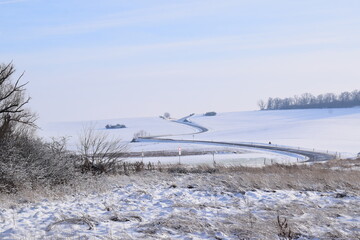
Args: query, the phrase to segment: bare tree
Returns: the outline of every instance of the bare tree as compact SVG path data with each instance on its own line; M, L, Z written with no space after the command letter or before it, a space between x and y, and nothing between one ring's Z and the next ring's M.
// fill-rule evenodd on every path
M123 159L124 153L128 151L128 145L118 138L110 138L107 132L100 131L96 131L93 126L84 127L79 137L78 151L80 155L81 159L81 167L83 172L88 172L101 173L110 172L115 170L117 164L121 163Z
M266 104L263 100L259 100L258 103L258 107L259 105L260 110L265 110L266 106Z
M147 137L151 135L144 130L140 130L139 132L135 133L133 139L139 139L137 138Z
M30 97L25 96L25 87L28 83L21 84L20 81L24 73L23 73L12 83L12 77L15 72L14 64L10 63L6 65L1 63L0 67L0 138L4 137L7 133L11 133L15 129L16 125L27 125L35 127L36 115L30 112L26 107L30 100Z

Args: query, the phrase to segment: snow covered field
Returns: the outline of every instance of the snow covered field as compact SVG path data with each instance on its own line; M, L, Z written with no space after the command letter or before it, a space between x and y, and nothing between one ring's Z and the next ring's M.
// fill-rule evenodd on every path
M202 165L204 164L209 165L213 165L215 160L215 165L220 164L224 166L233 166L237 165L248 166L262 166L265 164L278 163L287 164L292 163L296 163L297 161L295 158L277 154L273 154L273 156L271 159L271 153L243 153L239 154L218 154L214 155L210 154L200 155L186 156L181 156L180 160L177 156L169 157L171 156L163 157L148 157L144 159L145 164L149 162L156 164L159 162L162 164L172 164L180 162L181 164L194 165ZM137 162L142 161L142 158L131 158L125 160L128 162Z
M71 144L75 144L78 139L78 135L81 133L82 129L90 126L99 131L105 131L111 136L121 137L125 141L131 141L136 133L142 130L153 136L164 135L176 135L189 133L190 134L194 132L193 128L185 125L164 120L158 117L150 117L146 118L126 118L120 119L100 120L77 122L67 122L45 123L40 125L41 128L40 135L46 138L64 136L68 136ZM119 124L124 124L127 128L117 129L107 129L104 127L108 124L112 125Z
M163 136L178 139L202 140L215 141L268 143L270 141L274 144L327 152L340 152L343 157L354 157L360 150L360 108L350 108L346 109L319 109L264 111L257 111L226 113L221 113L216 116L208 117L200 115L196 115L188 119L209 129L207 133L195 134L198 130L186 125L164 120L157 117L151 118L144 118L103 120L88 122L75 122L42 124L40 135L46 138L57 136L65 136L69 137L70 148L75 150L79 134L84 126L92 125L99 131L105 131L111 136L118 136L128 143L133 138L134 134L142 130L153 136ZM198 149L214 147L214 152L217 146L208 145L202 146L198 144L154 143L130 143L130 150L136 152L162 150L176 150L180 147L184 149ZM125 124L128 128L107 130L105 124L118 124ZM271 153L267 158L271 159L275 153ZM295 161L296 157L288 160ZM257 158L265 156L258 156L253 155Z
M42 189L37 192L23 192L13 195L0 195L0 239L267 239L320 239L360 239L360 187L359 160L348 160L346 166L341 160L332 165L319 164L281 167L276 165L259 168L220 169L220 172L184 173L176 168L174 172L145 171L127 176L106 176L52 189ZM209 140L239 142L253 142L278 144L345 152L353 156L360 151L360 107L350 109L334 109L242 112L234 113L221 113L214 117L194 116L189 119L209 129L206 133L193 135L194 129L188 126L155 118L106 120L95 122L97 131L106 131L115 136L119 135L126 141L130 141L136 132L143 130L153 135L172 135L171 138ZM273 159L286 163L290 160L284 156L271 152L234 148L226 148L240 153L217 154L214 159L218 162L239 163L258 166L263 165L264 159ZM69 136L73 147L84 123L56 123L43 125L41 135L46 138L52 136ZM140 152L164 150L173 151L178 149L179 143L138 142L130 144L132 151ZM214 157L210 154L197 156L182 156L182 163L196 164L212 163ZM181 145L183 150L199 150L222 151L225 147L208 144L193 144L187 143ZM178 163L178 157L157 158L146 158L155 163L160 160L164 163ZM104 125L118 123L127 125L127 129L106 130Z
M180 139L185 139L190 137L195 138L196 129L189 126L157 118L141 118L137 119L128 119L106 120L89 122L57 123L47 124L42 128L41 135L46 138L66 136L69 141L69 148L76 151L76 145L78 141L78 136L84 127L91 126L99 131L108 133L110 137L119 137L129 144L130 151L137 152L145 152L145 162L150 162L154 163L160 162L165 164L172 163L178 163L178 157L146 158L146 151L156 151L177 150L180 148L189 151L193 150L200 151L204 149L211 149L216 156L216 161L222 164L233 164L252 165L257 166L267 161L269 163L272 161L282 163L296 162L299 160L305 160L300 156L292 156L280 154L273 151L251 150L244 148L236 148L237 154L228 155L226 156L217 153L224 149L228 149L231 147L222 147L212 144L173 143L169 142L165 143L161 142L149 142L129 143L133 138L136 133L143 130L152 136L177 137ZM183 157L183 163L192 164L213 164L213 156L204 155L204 156ZM106 129L105 124L116 124L118 123L125 124L128 128L118 129ZM143 160L138 157L127 160L131 162Z
M226 141L243 142L253 142L266 143L270 141L274 144L286 145L296 147L303 147L311 149L326 150L334 152L339 152L355 154L360 152L360 108L331 109L282 110L272 111L258 111L225 113L221 113L213 117L207 117L198 115L191 118L191 120L208 128L210 131L196 136L199 139L213 139Z

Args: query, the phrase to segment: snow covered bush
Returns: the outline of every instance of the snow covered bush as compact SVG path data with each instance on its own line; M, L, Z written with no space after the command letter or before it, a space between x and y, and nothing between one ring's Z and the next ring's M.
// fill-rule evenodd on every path
M12 193L24 188L31 189L40 186L62 184L73 178L75 174L73 162L69 153L66 152L66 140L54 140L50 143L46 143L34 135L36 115L26 108L31 97L26 96L25 89L26 83L20 83L23 74L14 80L12 75L16 72L13 63L6 64L0 64L0 192L5 192Z
M27 133L22 133L20 134L14 134L5 138L0 138L0 191L9 193L17 191L21 189L33 189L37 187L50 186L67 183L76 176L73 157L65 151L65 141L61 140L54 140L50 143L46 143L34 136Z

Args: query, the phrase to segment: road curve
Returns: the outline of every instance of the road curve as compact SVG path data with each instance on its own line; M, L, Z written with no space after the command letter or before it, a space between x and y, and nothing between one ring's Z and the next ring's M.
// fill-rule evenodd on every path
M147 142L151 141L160 142L165 142L169 143L170 142L179 143L202 144L208 144L225 146L230 147L242 147L251 148L257 150L266 150L275 151L278 153L286 155L293 154L300 155L305 157L308 159L304 162L317 162L326 161L330 160L335 159L335 156L330 154L312 151L291 148L289 147L281 147L273 145L260 145L256 144L238 143L227 142L217 141L193 140L180 140L165 138L160 138L147 137L143 138L138 138L135 142Z
M173 121L173 122L186 125L194 128L198 130L199 131L192 134L200 134L208 131L208 129L200 125L190 121L189 118L194 115L192 114L190 115L185 117L178 120ZM184 134L187 135L189 134Z
M237 143L218 141L193 140L178 140L169 138L165 138L157 136L152 136L150 137L143 137L133 140L136 142L148 141L165 142L183 143L202 144L210 144L226 146L235 147L242 147L251 148L257 150L266 150L275 151L278 153L286 155L292 154L299 155L306 157L308 159L304 162L319 162L331 160L337 157L331 154L313 151L297 149L289 147L282 147L274 145L268 144L270 145L266 145L243 143ZM198 124L192 122L188 119L194 114L185 117L173 122L187 125L197 129L198 130L195 134L200 134L208 131L208 129Z

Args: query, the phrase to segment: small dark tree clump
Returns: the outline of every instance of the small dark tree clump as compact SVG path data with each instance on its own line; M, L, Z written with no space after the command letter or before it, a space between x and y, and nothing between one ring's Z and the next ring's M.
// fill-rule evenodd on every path
M165 119L170 119L171 115L170 117L170 113L166 112L165 112L163 116Z
M216 116L216 112L207 112L203 115L206 116Z

